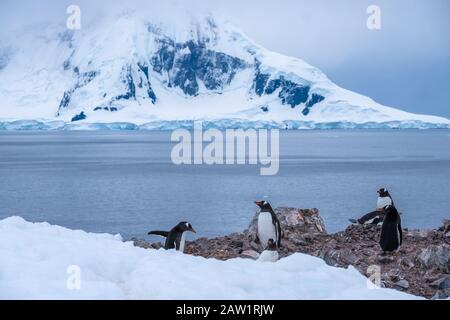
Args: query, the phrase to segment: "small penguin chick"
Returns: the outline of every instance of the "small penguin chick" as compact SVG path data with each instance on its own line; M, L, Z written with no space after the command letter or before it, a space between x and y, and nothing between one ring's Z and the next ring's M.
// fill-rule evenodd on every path
M275 242L273 239L269 239L268 242L266 250L272 251L276 251L277 249Z
M258 261L263 262L275 262L279 260L279 255L277 251L276 243L273 239L269 239L267 245L266 249L261 253L258 259Z

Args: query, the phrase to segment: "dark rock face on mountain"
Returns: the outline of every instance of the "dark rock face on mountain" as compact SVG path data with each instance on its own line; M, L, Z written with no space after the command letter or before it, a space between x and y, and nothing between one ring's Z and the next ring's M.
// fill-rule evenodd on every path
M65 91L59 105L58 112L58 116L62 109L63 109L68 107L71 101L72 96L74 92L81 88L85 86L89 83L96 77L98 73L95 71L80 72L78 66L73 69L74 74L77 76L77 82L74 87L67 91Z
M13 52L13 51L11 48L7 47L0 47L0 70L4 69L7 65Z
M428 298L447 298L450 292L449 286L450 240L446 233L445 225L437 230L404 230L403 244L398 251L384 256L378 242L381 227L369 225L351 225L344 231L333 234L327 234L324 223L317 209L301 209L281 207L275 210L282 226L283 236L279 253L282 258L297 252L308 254L321 258L328 264L332 266L345 268L352 265L364 275L372 278L374 270L379 270L380 280L379 286L392 288ZM262 249L260 245L254 241L256 232L257 214L255 214L247 230L222 237L212 238L200 238L186 244L185 253L203 257L224 260L240 257L245 258L256 258ZM157 249L162 247L161 243L148 243L143 240L133 239L135 245L139 247Z
M302 112L303 115L308 115L311 109L315 104L320 102L325 99L322 95L315 93L310 94L310 85L303 85L286 79L282 76L271 80L271 75L260 71L260 62L255 61L256 65L255 76L253 86L255 93L259 96L266 95L270 95L279 89L278 97L283 105L289 105L292 109L301 104L306 104Z
M199 95L199 82L201 81L208 90L213 90L222 89L231 82L234 77L236 72L246 67L245 62L239 58L233 57L224 53L211 50L206 48L205 44L200 41L199 42L189 41L185 43L176 43L170 39L163 39L159 41L160 48L152 58L151 62L154 71L167 77L169 87L179 87L186 95L193 96Z
M74 122L84 120L87 118L84 112L82 112L79 114L74 116L71 120L71 122Z
M97 106L93 106L91 110L95 111L104 110L114 112L118 110L118 108L113 106L115 101L136 99L136 87L146 90L146 96L142 98L148 98L154 104L157 99L151 85L148 70L148 65L144 64L139 64L135 65L128 65L123 68L121 76L121 82L123 85L123 92L120 94L110 99L106 105ZM67 91L65 91L59 105L58 114L59 115L63 109L69 107L73 95L77 93L77 91L90 83L98 75L97 71L80 72L79 67L74 67L73 72L77 77L77 82L74 87ZM106 93L102 96L106 98Z
M310 110L310 108L314 106L315 104L320 102L324 100L326 98L321 95L314 93L313 93L310 98L302 112L305 116L309 114Z
M122 72L122 82L125 86L126 89L124 94L118 95L120 96L115 97L115 100L119 100L126 99L124 100L135 99L136 97L136 86L135 86L131 68L131 66L127 66Z

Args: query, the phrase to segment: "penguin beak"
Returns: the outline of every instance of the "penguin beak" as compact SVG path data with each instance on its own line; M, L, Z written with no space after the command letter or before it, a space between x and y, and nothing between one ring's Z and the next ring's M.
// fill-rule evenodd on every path
M256 201L254 202L257 206L261 207L263 205L263 201Z
M196 233L196 230L195 232L194 228L191 227L190 230L191 232Z

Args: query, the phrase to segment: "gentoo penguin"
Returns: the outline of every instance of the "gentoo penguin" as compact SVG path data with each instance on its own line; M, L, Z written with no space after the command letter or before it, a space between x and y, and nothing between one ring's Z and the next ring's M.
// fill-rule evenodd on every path
M378 195L377 206L376 210L371 212L364 215L358 219L349 219L350 222L360 224L377 224L382 222L384 218L384 208L390 205L394 205L392 198L387 189L382 188L377 191Z
M150 235L158 235L166 237L164 248L167 249L171 249L176 248L177 252L178 251L184 252L186 233L188 231L196 233L191 224L187 222L183 221L178 224L169 231L170 232L164 231L151 231L147 233Z
M274 262L278 261L279 258L279 254L278 254L276 245L273 239L269 239L267 245L266 249L260 254L257 260L263 262Z
M257 238L263 247L265 248L268 244L269 239L273 239L275 241L276 247L280 247L281 243L281 226L279 221L277 217L270 204L266 201L255 201L255 204L259 206L261 210L258 216L257 229Z
M382 188L377 191L378 195L377 204L377 210L378 210L382 211L385 207L390 205L394 207L394 203L392 198L389 192L386 188Z
M380 239L380 245L383 252L388 252L393 251L398 249L402 243L402 234L401 219L399 214L397 210L394 205L389 205L384 208L385 213L385 217L382 225Z

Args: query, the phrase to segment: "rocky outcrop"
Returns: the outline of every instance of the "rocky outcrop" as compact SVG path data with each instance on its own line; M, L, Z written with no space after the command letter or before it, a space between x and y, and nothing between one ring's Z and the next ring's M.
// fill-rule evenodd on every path
M372 279L374 270L378 270L380 286L392 288L413 294L429 298L446 298L450 296L450 277L449 273L450 249L450 240L448 236L448 222L444 221L444 226L436 230L412 230L404 229L403 246L396 252L383 255L378 243L380 231L380 226L364 225L350 225L346 230L332 234L327 233L322 219L317 209L301 209L281 207L275 210L283 229L282 247L278 250L281 258L297 252L308 254L321 258L329 265L337 267L346 267L352 265L363 274ZM204 257L224 260L234 258L256 258L262 250L261 246L255 241L257 214L255 214L248 228L241 233L236 233L221 237L213 238L200 238L186 244L185 253ZM134 239L135 245L140 247L158 249L162 247L161 243L149 243L143 240Z
M441 270L449 274L450 249L449 245L443 244L445 245L433 245L423 250L418 257L421 264L426 268L436 268L437 270Z

